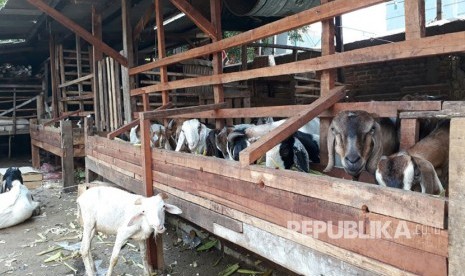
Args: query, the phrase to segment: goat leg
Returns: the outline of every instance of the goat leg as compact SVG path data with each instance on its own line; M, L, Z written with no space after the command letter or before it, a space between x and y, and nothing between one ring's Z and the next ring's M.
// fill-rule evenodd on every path
M119 232L116 237L116 238L112 253L110 260L109 266L108 270L106 274L107 276L111 276L113 270L118 261L118 257L121 249L122 247L126 242L130 236L131 235L127 236L125 233L121 234L123 232Z
M147 253L147 247L146 242L145 240L141 240L137 243L139 243L141 258L143 263L144 269L144 275L151 276L152 274L152 270L150 265L149 265Z
M84 263L86 274L89 276L94 276L95 274L94 266L90 250L91 242L93 237L95 233L95 229L94 226L90 225L84 225L83 229L81 246L80 251Z

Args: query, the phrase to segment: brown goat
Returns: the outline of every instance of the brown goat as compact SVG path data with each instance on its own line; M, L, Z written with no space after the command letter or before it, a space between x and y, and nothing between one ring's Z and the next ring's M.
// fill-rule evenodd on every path
M449 133L449 122L442 122L434 131L406 151L408 152L401 152L388 157L383 156L377 165L376 178L380 185L431 194L441 194L444 189L440 179L445 184L448 180Z
M364 169L373 174L374 174L379 160L383 154L390 154L396 151L398 147L398 140L394 124L390 119L382 119L378 120L375 116L365 111L342 111L336 115L332 121L328 131L327 141L328 147L328 165L324 171L327 172L331 171L334 165L334 150L340 156L343 168L349 174L356 180Z

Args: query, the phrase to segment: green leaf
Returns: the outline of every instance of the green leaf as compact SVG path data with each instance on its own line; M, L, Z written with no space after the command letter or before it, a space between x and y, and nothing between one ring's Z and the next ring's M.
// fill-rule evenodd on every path
M198 252L203 251L209 250L210 249L216 245L218 241L218 240L214 239L216 240L211 240L205 243L196 249Z
M224 270L218 273L218 276L229 276L236 272L240 267L238 263L235 264L230 266L229 266Z

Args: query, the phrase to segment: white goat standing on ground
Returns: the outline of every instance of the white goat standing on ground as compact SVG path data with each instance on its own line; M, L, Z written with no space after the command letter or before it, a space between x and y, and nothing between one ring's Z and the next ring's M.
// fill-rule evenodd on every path
M165 215L164 211L174 214L179 214L183 212L177 207L164 202L165 197L160 194L147 198L140 195L135 195L113 187L94 187L86 191L77 199L78 207L78 214L83 230L81 248L81 252L87 275L95 275L94 265L90 251L91 242L97 230L109 234L116 234L116 238L107 273L107 276L111 275L114 267L116 265L121 247L131 238L138 241L141 255L144 267L144 275L151 275L151 269L148 263L146 252L146 245L145 241L153 232L155 236L162 233L166 230L164 226Z

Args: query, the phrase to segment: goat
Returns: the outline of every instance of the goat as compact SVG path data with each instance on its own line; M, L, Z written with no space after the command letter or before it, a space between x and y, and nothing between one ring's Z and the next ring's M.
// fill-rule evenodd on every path
M23 185L20 179L14 179L11 183L11 187L9 191L5 193L0 194L0 229L5 228L16 225L28 219L34 214L40 213L40 202L34 201L27 187Z
M138 195L132 194L116 188L105 186L107 187L94 187L87 190L77 199L78 209L78 214L83 230L80 253L81 252L87 275L95 275L93 262L90 250L91 242L96 232L99 231L109 234L116 234L116 238L108 270L106 275L111 275L118 258L121 247L131 238L138 241L141 255L144 267L144 275L151 275L151 269L147 261L145 240L153 233L155 235L163 233L166 230L164 226L165 216L164 212L175 214L179 214L183 212L177 207L164 202L165 197L160 194L148 198Z
M376 167L382 155L389 155L398 150L398 139L394 123L388 118L377 120L375 116L365 111L340 111L333 119L330 125L327 136L328 156L328 165L323 172L330 172L334 166L334 150L340 156L342 165L345 171L352 176L354 180L358 180L360 174L365 168L370 174L375 174Z
M383 156L377 165L376 176L377 181L380 185L408 190L419 191L423 193L434 194L440 194L445 190L440 180L441 177L443 183L447 183L447 173L449 149L449 122L443 122L434 131L414 145L405 152L396 153L388 157Z
M202 154L208 156L213 156L222 158L223 156L216 146L215 135L215 131L209 128L196 119L192 119L183 122L175 151L180 151L183 145L187 142L187 146L190 151L196 154Z
M319 152L319 147L316 141L314 140L312 135L298 131L270 150L266 154L266 167L277 167L286 169L290 169L294 164L298 170L305 172L310 172L309 164L311 160L314 163L320 163Z
M18 167L10 167L6 170L5 174L2 179L2 185L0 188L0 194L11 190L13 186L12 185L13 181L18 180L22 185L23 181L22 174Z

